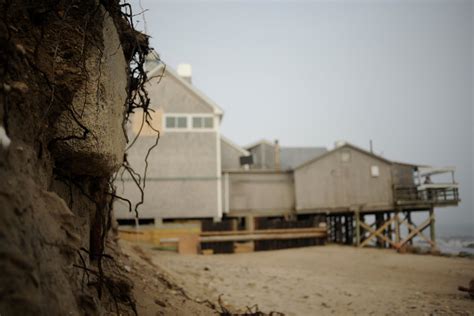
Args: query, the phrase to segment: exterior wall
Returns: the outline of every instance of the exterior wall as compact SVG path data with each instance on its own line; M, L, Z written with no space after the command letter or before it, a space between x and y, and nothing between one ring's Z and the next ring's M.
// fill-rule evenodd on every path
M167 71L160 84L156 84L158 79L153 79L149 91L152 106L156 111L152 117L162 121L157 123L153 120L152 125L160 128L161 135L158 145L150 154L148 158L148 163L144 202L139 209L141 218L194 218L198 217L217 218L222 216L221 193L221 178L219 117L214 113L213 108L208 105L188 87ZM205 114L214 116L214 129L206 130L167 130L162 128L164 118L167 113ZM133 147L128 152L128 162L142 175L145 167L144 160L148 150L156 141L156 133L149 129L145 128ZM128 175L124 175L124 183L117 181L117 194L131 200L133 205L139 201L141 193ZM117 218L132 218L136 215L128 212L128 205L119 200L115 205ZM136 123L130 133L129 138L133 139L138 129ZM141 115L136 115L136 119L141 124Z
M275 169L275 146L264 143L262 143L250 149L249 150L253 156L254 162L250 169Z
M187 180L162 180L153 178L147 180L145 191L145 199L144 204L139 207L139 214L140 218L159 218L163 219L170 218L212 218L217 216L217 192L216 187L217 183L217 179ZM133 204L138 203L140 196L140 192L129 178L124 184L126 191L125 196L131 200ZM128 205L122 201L117 201L115 207L117 210L116 217L121 219L128 218L134 218L136 214L128 212ZM117 194L123 195L121 187L123 185L119 184Z
M214 132L192 132L188 133L168 132L161 136L158 147L149 154L148 161L147 178L144 204L140 206L141 218L184 218L207 217L218 217L222 209L218 204L218 195L220 191L220 178L217 174L218 170L218 151L216 138L218 134ZM142 175L144 168L144 159L148 149L155 142L155 137L140 137L129 152L128 159L132 166L143 166L138 170ZM118 188L117 193L129 199L134 203L138 202L140 198L140 192L129 177L124 177L127 181L117 183ZM117 203L116 218L129 218L135 215L128 212L128 206L122 203Z
M352 148L343 147L307 165L295 170L295 184L296 206L297 212L308 212L312 210L347 210L357 208L362 205L364 210L380 210L393 208L392 182L391 175L391 165ZM379 166L379 177L371 177L371 166ZM343 153L350 153L350 160L346 162L341 161Z
M291 173L264 172L251 172L228 173L224 175L224 181L223 186L227 186L229 190L223 189L224 193L228 192L228 199L224 198L224 204L228 209L229 216L256 215L281 215L290 213L294 208L294 190L293 177Z
M413 186L415 185L414 178L414 167L409 165L399 164L395 163L392 167L392 172L393 184L399 186Z
M221 156L222 170L234 170L241 169L240 161L240 157L244 155L243 153L232 146L227 142L226 141L221 139Z

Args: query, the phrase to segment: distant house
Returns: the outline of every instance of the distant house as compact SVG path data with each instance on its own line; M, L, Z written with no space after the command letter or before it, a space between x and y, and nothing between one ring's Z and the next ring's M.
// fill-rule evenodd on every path
M388 160L347 143L296 167L294 173L295 181L296 209L297 213L313 213L319 211L344 211L364 209L380 211L393 209L393 187L392 172L393 164ZM410 176L413 177L413 169Z
M220 123L224 112L216 104L191 84L191 78L178 75L174 70L157 63L148 74L150 80L147 87L151 101L154 128L158 129L161 133L158 150L152 151L149 157L144 202L140 207L140 217L145 220L173 218L211 218L218 219L222 217L221 171L221 146ZM128 158L132 166L139 166L142 173L145 165L144 160L148 150L156 141L156 133L146 126L142 128L141 135L129 151ZM118 193L136 203L140 200L140 193L130 177L124 177L124 185L118 180ZM127 219L134 218L134 214L129 212L127 204L122 201L116 201L116 215L118 219ZM141 116L136 114L130 138L134 138L140 129L141 123Z
M293 167L301 163L324 154L327 150L322 147L281 147L277 142L273 143L266 140L261 140L244 148L252 157L252 164L246 169L222 168L223 175L224 209L224 214L230 217L261 216L285 216L293 214L295 210L295 199L294 188ZM222 157L223 165L228 157ZM230 158L235 161L238 156Z

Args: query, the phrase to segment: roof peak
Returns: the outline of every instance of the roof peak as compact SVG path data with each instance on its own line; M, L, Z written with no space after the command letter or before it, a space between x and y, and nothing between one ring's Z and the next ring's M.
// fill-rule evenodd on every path
M149 79L153 78L154 76L158 76L161 70L163 73L163 67L164 69L164 73L168 73L180 83L187 89L201 99L213 109L214 113L218 115L223 116L224 112L221 107L214 102L194 85L189 82L178 74L175 70L166 64L162 60L160 64L159 64L148 72L147 75Z

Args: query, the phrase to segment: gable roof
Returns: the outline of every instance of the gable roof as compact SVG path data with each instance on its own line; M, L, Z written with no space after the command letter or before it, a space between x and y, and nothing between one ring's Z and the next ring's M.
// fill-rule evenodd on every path
M226 143L230 146L232 147L246 156L250 155L250 152L241 147L229 139L225 137L221 134L220 136L222 141Z
M326 153L327 149L324 147L280 147L280 166L282 170L291 170L305 162L320 156Z
M213 101L202 92L193 85L185 80L180 76L170 67L162 62L161 61L158 65L147 73L148 78L152 78L154 76L160 75L160 72L163 72L164 67L164 76L169 75L175 79L186 89L202 100L213 110L213 113L218 115L222 117L224 113L221 107L220 107Z
M248 150L249 150L254 148L260 145L266 144L264 145L274 146L275 144L265 139L261 139L261 140L254 142L243 147Z
M329 151L319 156L309 160L294 168L296 170L313 163L318 160L322 159L324 157L331 155L331 154L344 148L350 148L357 151L388 164L392 165L392 161L391 161L361 148L347 142L344 143L344 144Z

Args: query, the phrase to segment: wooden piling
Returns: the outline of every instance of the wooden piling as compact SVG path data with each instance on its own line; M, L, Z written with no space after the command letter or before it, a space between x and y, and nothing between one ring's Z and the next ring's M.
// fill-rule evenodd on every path
M407 215L406 217L409 225L413 225L413 223L411 217L411 212L409 211L407 211ZM408 226L408 235L411 235L412 231L410 226ZM409 243L411 245L413 245L413 240L410 240Z
M400 224L399 211L397 211L394 216L396 217L395 224L395 235L396 243L399 244L400 242Z
M359 248L361 240L360 238L361 236L360 225L360 216L359 211L357 211L355 212L356 222L355 226L356 230L356 244Z
M434 245L434 247L432 243L432 248L436 248L436 242L435 225L435 219L434 210L432 206L429 211L430 221L430 238Z

